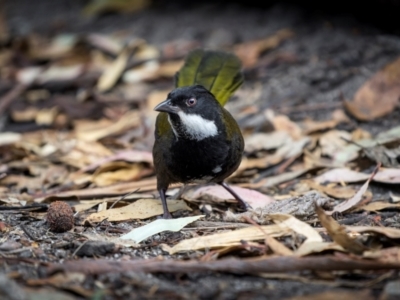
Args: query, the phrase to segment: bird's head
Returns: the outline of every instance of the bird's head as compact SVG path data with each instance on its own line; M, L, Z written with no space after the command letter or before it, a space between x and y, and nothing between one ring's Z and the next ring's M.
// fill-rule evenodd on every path
M156 111L168 113L168 119L175 134L176 138L184 138L194 140L202 140L206 138L216 136L221 132L223 108L209 91L200 85L193 85L195 86L181 87L177 88L170 92L166 100L157 105L154 109Z

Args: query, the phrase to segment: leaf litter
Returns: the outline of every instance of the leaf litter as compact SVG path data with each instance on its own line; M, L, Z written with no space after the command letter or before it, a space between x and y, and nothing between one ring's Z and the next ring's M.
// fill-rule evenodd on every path
M398 88L394 84L397 74L398 59L379 71L357 91L352 101L345 101L324 120L291 118L290 109L256 109L252 99L233 99L227 107L243 126L246 148L240 168L228 179L232 188L250 203L252 209L244 213L237 210L236 201L219 186L175 186L179 191L167 202L174 220L158 220L162 207L157 195L151 152L155 116L151 109L173 88L173 76L182 64L183 56L200 43L179 41L160 47L122 33L104 34L91 33L84 35L27 36L22 38L26 46L17 53L27 63L18 65L11 55L17 46L6 45L0 49L0 66L12 88L0 97L0 115L10 114L11 118L1 126L0 139L0 250L2 265L10 266L11 278L23 277L25 286L50 286L86 297L95 297L93 291L81 285L89 276L126 271L161 273L221 272L262 276L281 274L299 274L309 279L322 281L326 284L345 278L378 279L382 270L399 270L398 195L400 148L399 126L394 126L376 135L350 126L356 124L352 118L367 121L389 114L398 103ZM253 80L263 86L262 74L254 71L265 63L266 53L280 48L283 43L296 37L293 29L283 29L263 38L228 46L243 60L244 72L255 72ZM58 200L67 202L74 210L74 228L64 233L50 233L44 218L48 205ZM40 266L42 277L26 273L18 267L21 261L32 270ZM94 15L106 9L93 1L85 12ZM259 98L261 93L247 91L245 85L236 98L245 93ZM141 1L136 9L145 9L148 1ZM112 295L112 285L107 284L104 290ZM111 6L120 13L124 8Z

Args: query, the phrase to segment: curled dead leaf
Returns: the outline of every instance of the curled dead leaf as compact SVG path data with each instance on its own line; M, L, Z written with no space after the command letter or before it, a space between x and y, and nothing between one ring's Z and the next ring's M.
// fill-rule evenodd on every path
M337 222L331 216L327 215L321 207L315 204L315 209L319 219L322 225L326 229L328 233L335 242L350 252L357 254L361 254L365 251L370 249L368 248L352 237L346 232L346 227L341 225Z
M276 47L282 42L287 39L294 35L293 31L286 29L282 29L277 32L271 36L264 39L246 42L247 43L240 44L235 47L235 53L239 56L243 63L244 67L248 68L253 67L256 63L259 57L263 52Z
M345 100L344 103L345 108L355 117L360 120L367 121L382 117L391 112L399 104L400 96L400 58L397 58L396 60L388 64L365 83L356 93L352 101Z

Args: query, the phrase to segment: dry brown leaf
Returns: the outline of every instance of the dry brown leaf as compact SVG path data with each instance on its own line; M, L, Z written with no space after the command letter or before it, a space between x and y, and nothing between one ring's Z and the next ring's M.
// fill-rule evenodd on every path
M70 141L72 148L63 147L63 151L65 154L58 159L64 163L75 167L80 169L94 164L103 159L112 155L111 150L107 148L103 145L97 142L91 141L75 140L74 142ZM75 177L77 172L71 174L71 178Z
M316 121L311 119L307 119L302 122L301 123L301 127L305 134L310 134L318 131L322 131L336 127L337 126L339 122L336 120Z
M73 52L75 46L76 46L78 39L78 35L68 34L60 34L49 40L38 42L31 42L29 50L29 58L36 60L54 60L62 58L69 55Z
M400 239L400 229L396 228L386 227L366 226L347 226L347 230L360 233L375 233L383 235L391 239Z
M100 92L105 92L113 88L116 83L119 79L124 71L131 56L133 52L138 45L142 43L139 39L137 42L130 45L124 47L116 59L109 66L105 68L97 83L97 90Z
M143 41L140 45L135 53L135 57L134 58L139 61L156 60L158 60L160 57L160 52L157 47L153 45L147 44Z
M206 249L210 249L240 245L242 240L249 241L261 240L265 238L265 233L273 237L278 237L287 235L291 233L291 229L278 225L269 225L267 226L260 226L262 230L255 226L250 227L227 232L220 233L204 236L184 240L172 247L166 245L162 245L163 249L171 254L183 251Z
M286 132L296 141L305 137L302 130L298 124L290 120L287 116L283 115L275 115L272 111L268 110L264 112L264 113L266 117L273 125L276 131L284 131Z
M75 213L76 212L82 212L87 210L91 208L104 202L106 201L104 200L90 200L88 203L86 200L86 202L75 204L77 205L73 205Z
M138 189L142 192L147 191L152 191L156 190L156 177L148 178L135 182L128 182L116 184L111 186L95 188L90 188L74 190L56 193L43 196L35 196L35 202L45 202L56 199L72 199L70 198L89 199L102 198L106 196L108 197L111 195L123 195L131 192Z
M351 140L356 142L360 140L367 139L372 139L372 134L367 131L361 128L357 128L351 132Z
M30 191L36 191L34 192L41 191L44 183L43 178L37 177L31 177L20 175L8 175L0 180L0 184L3 185L13 185L16 190L22 190L22 189Z
M322 121L318 121L308 118L304 120L301 124L304 134L310 134L319 131L323 131L323 130L335 128L338 124L346 122L349 122L349 119L342 109L336 109L332 114L332 119L330 120Z
M345 168L339 168L328 171L314 178L315 181L319 183L330 182L336 182L340 183L347 182L349 183L362 181L367 179L371 176L369 174L353 171L349 169ZM400 183L400 169L392 168L380 168L373 178L372 181L391 184L396 184Z
M310 241L312 242L304 243L295 251L295 255L301 257L299 256L304 256L309 255L315 253L320 253L326 251L337 251L346 252L346 250L341 246L335 242L326 242L320 241L322 242L314 241Z
M253 41L247 42L236 46L234 51L239 57L243 63L244 68L248 68L253 67L257 62L260 55L264 52L271 49L277 47L280 43L294 35L293 31L286 29L282 29L277 32L273 35L264 39Z
M54 64L36 76L35 80L42 84L50 82L58 82L69 81L77 79L81 75L82 75L85 69L83 64L78 64L65 66Z
M291 215L285 214L270 214L269 216L275 223L283 225L286 227L290 228L297 233L305 236L306 238L305 242L303 243L312 242L322 242L323 240L319 233L313 228L308 224L298 219Z
M184 63L183 59L178 61L169 61L161 63L161 64L158 70L158 76L165 77L169 78L175 76L175 75L183 65Z
M303 153L304 153L303 161L305 169L306 168L311 168L322 167L329 168L342 167L343 165L335 162L330 158L322 157L322 149L318 147L311 151L308 149L304 149Z
M125 203L129 201L141 199L146 198L150 198L154 196L150 194L133 193L122 196L114 197L105 197L101 199L97 200L93 199L89 200L80 200L78 204L73 205L75 211L77 212L81 212L89 209L99 204L105 202L109 204L107 205L114 205L114 203L118 202L118 205L126 205ZM124 199L121 201L122 197Z
M110 209L89 215L86 219L90 222L99 222L105 219L109 221L122 221L134 219L146 219L154 216L161 215L163 212L161 201L156 199L142 199L136 201L133 203L123 207ZM168 206L170 212L174 212L180 210L191 210L184 201L180 200L167 200Z
M141 123L140 114L138 111L129 111L120 118L115 122L108 120L92 121L88 121L76 122L75 129L76 134L77 138L86 141L95 141L111 135L120 134L127 130L138 126Z
M344 148L348 143L343 139L350 140L351 138L351 134L345 131L334 130L330 130L324 134L319 138L319 144L322 150L322 154L326 156L328 156L334 158L336 153L337 153Z
M368 179L370 175L368 174L362 173L348 169L349 168L337 168L328 171L314 178L314 180L318 183L333 182L340 183L344 182L351 183L363 181Z
M245 137L245 151L249 153L255 152L261 150L269 150L276 149L284 145L284 144L292 142L290 135L285 131L276 131L269 133L256 133Z
M355 189L349 186L332 186L331 184L326 186L321 185L311 180L302 181L310 187L310 188L321 192L325 194L338 199L342 199L354 197L354 196L357 192Z
M58 114L58 109L57 107L53 107L53 108L46 109L42 109L38 111L35 117L35 120L36 124L41 125L52 125L54 122Z
M106 157L102 159L98 159L96 162L81 169L79 172L86 172L91 171L107 163L115 161L138 162L143 162L152 165L153 161L152 153L147 151L144 151L128 149L128 150L121 151L114 154Z
M45 68L33 66L35 67L28 67L18 70L16 76L17 81L21 84L28 86L35 82L39 75L43 72L44 69Z
M373 181L384 183L393 184L399 184L400 182L400 168L380 168L377 174L374 176Z
M272 154L268 154L263 157L255 158L251 158L243 157L238 169L232 176L237 176L247 169L253 169L255 168L264 169L277 164L281 162L285 159L295 158L302 154L304 148L310 141L310 137L305 137L298 140L294 141L290 139Z
M124 73L122 77L122 81L126 83L136 83L148 80L152 80L158 78L159 76L158 72L160 68L160 64L159 64L158 60L149 60L138 66L128 70Z
M99 49L103 50L103 51L116 56L121 52L124 47L123 43L118 39L111 35L105 34L91 33L86 36L86 38L87 42L92 46ZM101 52L97 52L96 50L96 53L103 53Z
M107 210L107 202L103 201L102 202L98 204L97 212L99 213L100 212Z
M363 257L373 259L375 259L386 263L386 262L390 263L392 262L399 263L400 261L400 247L389 247L391 248L378 249L380 250L366 251L364 252ZM388 298L390 299L384 299L387 300L395 300L392 298Z
M357 144L364 148L368 148L373 147L379 145L384 145L389 143L396 142L400 140L400 126L396 126L386 131L380 132L376 137L372 138L368 138L360 140L356 140ZM350 144L336 154L335 157L337 162L343 164L352 160L359 156L360 147L354 144Z
M29 106L22 110L12 110L11 113L11 117L13 121L18 122L27 122L35 120L39 110L38 108L31 106Z
M266 234L265 237L265 245L269 247L273 252L275 255L288 256L293 255L293 251L290 249L273 237Z
M251 158L243 157L243 158L239 167L235 173L231 176L238 176L246 170L251 169L264 169L277 164L283 161L284 157L280 155L274 154L270 154L272 155L267 155L263 157L255 158Z
M295 232L306 237L306 239L303 243L293 254L300 256L309 254L310 249L314 249L313 247L309 247L308 244L314 244L323 242L321 235L313 228L308 224L299 220L292 215L282 214L270 214L269 216L275 223L286 226L290 228Z
M370 182L378 171L378 167L377 167L370 176L369 178L358 191L353 197L347 200L340 203L334 207L332 212L328 212L331 214L335 212L339 212L342 213L352 208L357 206L363 199L364 194L366 193Z
M390 190L390 197L392 201L393 202L395 203L400 202L400 196L393 194Z
M142 164L130 164L123 162L112 162L104 165L95 172L90 180L94 183L99 187L106 186L119 182L126 181L136 181L144 176L149 175L153 173L153 169L147 168Z
M400 203L392 203L380 201L375 201L359 207L359 210L370 211L378 211L386 209L392 209L399 208L400 210Z
M349 236L347 232L345 227L336 222L331 216L327 215L321 207L315 204L315 209L322 226L325 228L330 236L334 241L345 249L352 253L361 254L365 251L369 249L363 245L355 239Z
M365 83L356 93L352 101L346 100L344 102L345 108L356 118L363 121L369 121L386 115L392 112L399 103L400 95L400 58L397 58L396 60L388 64Z

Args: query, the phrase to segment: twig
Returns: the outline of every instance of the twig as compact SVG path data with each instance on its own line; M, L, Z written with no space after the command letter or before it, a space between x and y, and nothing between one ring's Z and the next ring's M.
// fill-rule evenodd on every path
M136 190L126 194L121 197L115 201L114 202L110 207L109 209L111 209L120 201L121 201L130 195L135 193L139 191L140 190L139 188L137 189Z
M78 246L78 247L74 252L72 255L73 258L78 252L89 240L84 241L81 245Z
M345 270L349 271L358 270L387 270L391 269L400 270L400 262L397 261L391 262L367 259L360 258L348 255L342 255L338 256L330 255L320 256L297 257L289 256L273 256L269 257L245 259L229 258L216 261L206 262L202 262L195 260L186 261L170 260L158 260L160 259L127 261L92 260L66 261L61 264L50 264L47 270L48 276L57 272L77 272L95 275L102 274L128 272L132 271L136 272L159 273L157 272L174 273L209 272L225 272L237 274L276 273L299 271L332 271Z

